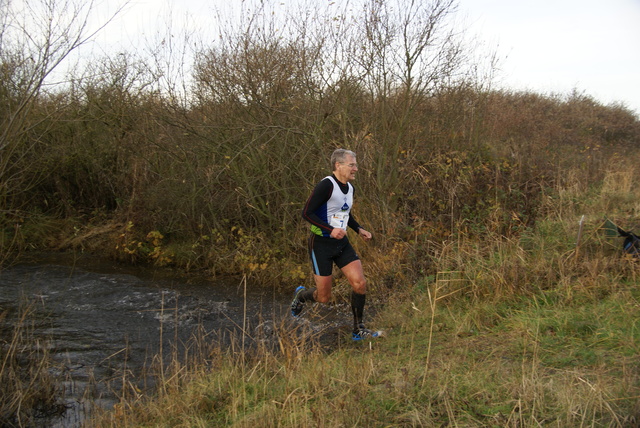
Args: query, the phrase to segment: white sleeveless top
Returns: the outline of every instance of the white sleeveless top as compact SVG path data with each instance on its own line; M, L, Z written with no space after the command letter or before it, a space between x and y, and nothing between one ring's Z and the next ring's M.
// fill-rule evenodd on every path
M333 185L333 190L331 196L320 209L316 211L316 214L334 228L347 229L350 214L350 210L353 204L354 187L348 182L348 190L347 195L343 193L339 185L331 175L324 178L329 179ZM312 226L312 232L323 237L323 231L316 226Z

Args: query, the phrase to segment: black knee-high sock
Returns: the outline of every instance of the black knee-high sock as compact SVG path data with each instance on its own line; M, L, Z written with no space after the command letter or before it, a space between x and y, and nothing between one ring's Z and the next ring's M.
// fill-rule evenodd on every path
M354 328L358 328L363 322L363 315L366 298L366 294L359 294L352 291L351 298L351 302L352 310L354 317Z
M315 301L314 296L313 296L316 289L315 287L310 289L309 289L302 292L300 294L298 297L299 301L304 303L305 302L313 302Z

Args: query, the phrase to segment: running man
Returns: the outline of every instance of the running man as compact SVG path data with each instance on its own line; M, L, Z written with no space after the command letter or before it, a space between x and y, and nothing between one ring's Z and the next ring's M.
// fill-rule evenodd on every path
M357 171L356 154L350 150L338 149L333 152L331 159L333 174L322 179L316 186L306 203L301 216L311 224L311 235L307 241L314 275L315 287L307 290L303 285L295 290L291 308L292 316L298 317L307 302L327 303L330 299L332 286L332 268L334 263L341 269L352 287L351 304L354 320L354 324L352 336L353 340L368 339L378 337L379 333L365 328L363 317L366 295L366 284L361 261L349 241L347 234L348 227L357 232L360 237L367 241L373 236L358 224L351 212L351 208L353 204L354 188L349 182L354 179Z

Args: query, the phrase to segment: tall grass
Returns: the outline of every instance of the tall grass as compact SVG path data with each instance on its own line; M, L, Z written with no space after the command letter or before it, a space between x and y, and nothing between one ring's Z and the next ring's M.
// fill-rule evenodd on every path
M355 346L346 342L327 355L316 347L302 346L290 329L281 326L277 333L289 341L276 350L264 348L260 352L235 354L234 348L214 352L204 364L176 373L155 399L143 400L128 407L127 403L93 423L97 426L360 426L439 426L444 425L481 426L535 426L549 424L560 426L633 426L637 421L638 373L632 357L637 352L637 333L625 326L627 317L636 317L638 311L618 298L578 310L550 305L537 309L529 302L505 303L499 308L477 305L471 310L462 305L443 305L433 320L429 311L407 313L396 303L390 315L377 319L392 329L384 341ZM608 311L614 318L604 323L592 320L591 310ZM434 334L429 337L428 330L435 325ZM465 328L472 321L475 330ZM414 298L417 307L424 303ZM429 346L433 350L427 362Z
M568 427L589 426L636 426L640 421L640 374L636 359L640 350L638 262L622 257L619 238L608 238L601 228L603 206L612 219L635 209L640 192L625 181L611 179L622 171L613 171L606 174L606 186L580 191L570 185L564 192L574 192L572 197L557 197L546 206L550 214L520 238L489 237L479 241L461 235L455 242L440 246L432 262L437 273L401 289L377 290L377 314L371 325L386 328L386 337L369 343L352 343L347 338L334 340L331 348L320 346L322 334L309 334L285 320L273 320L273 336L254 335L258 347L244 348L240 337L228 348L213 345L206 358L193 366L176 368L167 383L175 387L131 406L128 411L107 413L93 423L97 426L484 426L533 427L543 425ZM576 249L577 212L588 216L580 251ZM607 202L621 191L631 191L625 202L613 207Z
M51 373L53 363L48 352L48 344L46 340L35 336L33 323L37 322L35 304L22 303L18 314L10 314L6 311L0 313L1 331L0 346L0 385L0 425L10 427L37 426L41 418L62 414L66 409L61 402L62 394L61 388L57 381ZM15 315L17 319L13 320L6 319Z

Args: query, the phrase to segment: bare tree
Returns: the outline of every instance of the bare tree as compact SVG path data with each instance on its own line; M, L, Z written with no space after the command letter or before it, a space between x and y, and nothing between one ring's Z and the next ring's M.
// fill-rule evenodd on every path
M12 198L28 190L29 185L22 180L21 165L37 147L40 142L38 136L32 133L42 121L43 116L36 120L31 113L38 104L39 97L47 92L46 80L71 54L89 41L119 13L126 4L122 5L111 18L96 28L90 27L90 17L94 4L93 0L86 2L78 0L49 0L23 1L1 0L0 29L0 205L6 214L10 209ZM53 115L56 111L46 111L44 116Z

